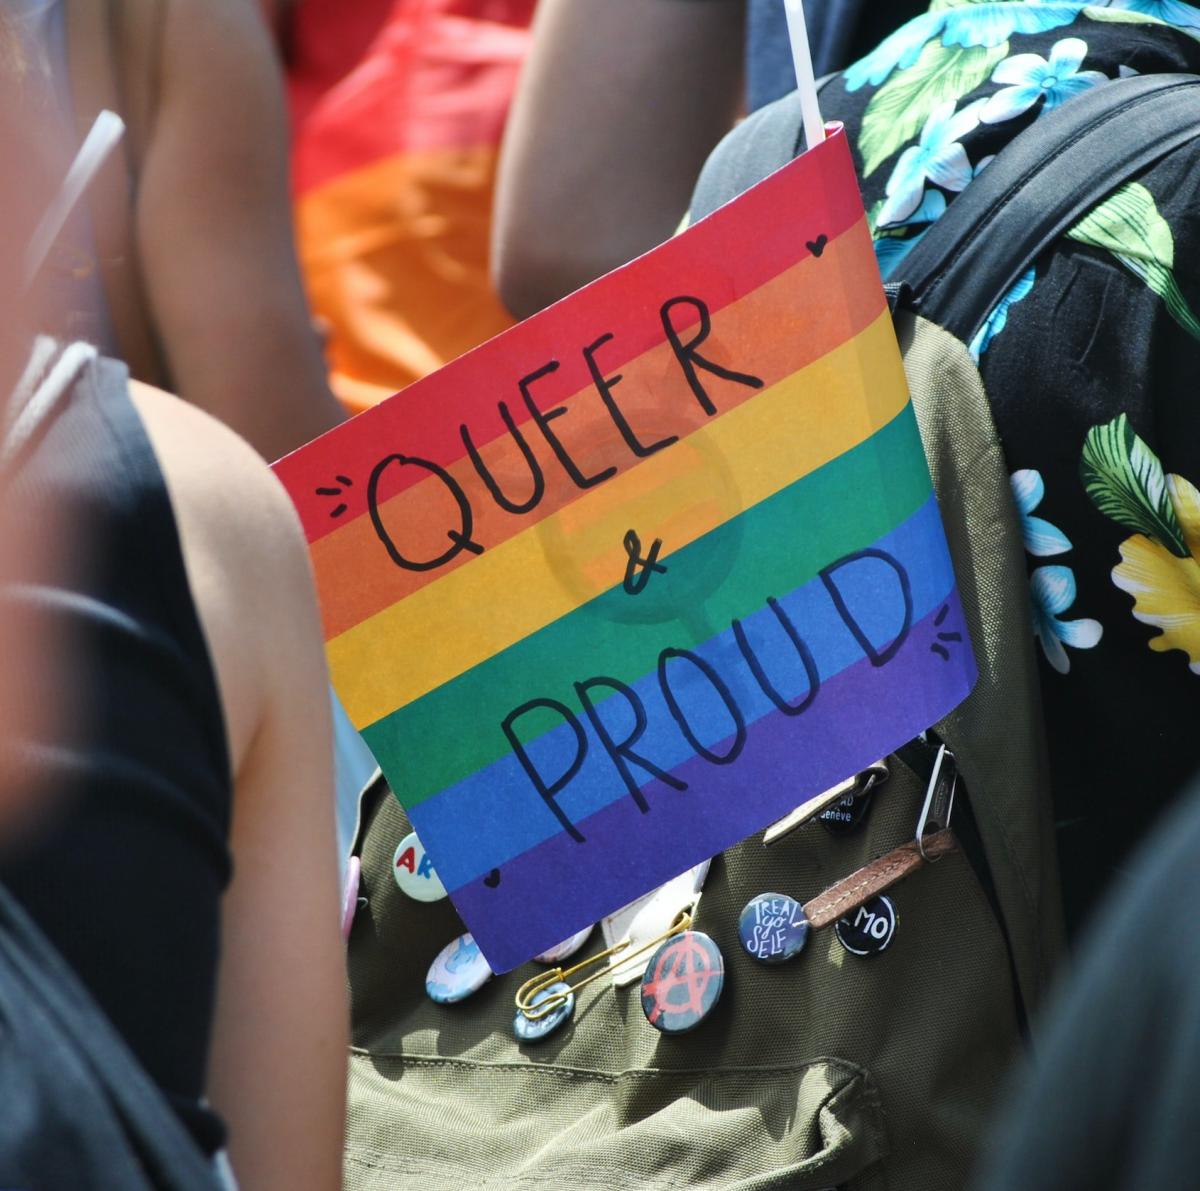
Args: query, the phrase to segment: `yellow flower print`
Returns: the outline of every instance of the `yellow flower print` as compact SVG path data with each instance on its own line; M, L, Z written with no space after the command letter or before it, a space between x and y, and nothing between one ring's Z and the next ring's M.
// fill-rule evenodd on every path
M1121 563L1111 572L1116 585L1134 598L1134 618L1161 631L1147 642L1155 652L1184 651L1193 673L1200 674L1200 492L1186 477L1165 474L1156 455L1131 429L1125 414L1088 432L1081 462L1081 476L1090 499L1103 514L1136 533L1120 544Z
M1166 477L1166 486L1188 553L1184 558L1142 534L1129 538L1120 547L1122 562L1113 571L1114 583L1135 598L1135 618L1162 631L1148 642L1151 649L1162 652L1178 649L1187 653L1191 671L1200 675L1200 491L1184 477L1172 475Z

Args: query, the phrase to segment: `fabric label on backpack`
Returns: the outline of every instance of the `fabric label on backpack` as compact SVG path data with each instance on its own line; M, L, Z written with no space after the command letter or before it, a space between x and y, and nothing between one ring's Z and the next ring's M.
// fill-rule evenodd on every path
M511 330L275 465L299 509L315 564L333 681L349 715L375 754L460 912L495 971L507 970L742 839L908 740L953 709L974 684L975 664L844 134L838 133L678 237Z

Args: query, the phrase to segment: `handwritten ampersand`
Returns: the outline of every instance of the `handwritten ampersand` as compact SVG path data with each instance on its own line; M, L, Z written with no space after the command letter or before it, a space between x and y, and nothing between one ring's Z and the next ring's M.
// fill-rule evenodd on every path
M623 583L624 589L629 595L638 595L644 589L653 573L666 573L666 567L657 561L662 545L661 539L655 539L645 557L641 555L641 542L637 533L631 528L624 537L624 547L628 557Z

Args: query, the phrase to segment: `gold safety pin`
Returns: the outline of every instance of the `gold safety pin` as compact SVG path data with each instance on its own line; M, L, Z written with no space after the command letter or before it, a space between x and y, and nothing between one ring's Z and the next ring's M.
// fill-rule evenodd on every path
M555 993L535 1005L537 995L557 983L566 983L572 975L613 956L621 954L631 947L632 941L627 939L566 969L557 967L532 978L520 986L515 997L516 1008L530 1020L535 1021L547 1016L567 1001L569 997L609 972L609 968L602 969L569 986L567 990ZM625 963L658 946L673 936L689 929L692 923L691 908L686 908L677 914L671 925L664 933L640 946L625 956Z

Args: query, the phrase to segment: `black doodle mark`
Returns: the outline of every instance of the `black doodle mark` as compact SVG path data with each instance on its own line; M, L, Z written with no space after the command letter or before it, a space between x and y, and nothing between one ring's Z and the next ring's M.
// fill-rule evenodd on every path
M806 246L814 257L820 258L822 255L828 243L828 237L824 234L820 234L815 240L806 242Z
M938 632L937 636L939 641L961 643L963 639L962 633L956 632ZM945 661L949 661L951 656L949 650L942 644L935 643L930 646L930 650L940 656ZM946 620L950 610L948 604L940 610L934 621L935 627L940 627Z
M341 497L345 488L353 487L353 482L349 477L339 474L334 477L342 487L319 487L314 490L317 495L325 497ZM347 511L347 503L340 502L330 513L330 517L336 519Z
M490 888L494 889L499 886L501 879L500 869L492 869L483 879L485 885Z
M626 594L637 595L645 588L652 573L666 573L667 568L657 561L662 545L661 539L655 539L645 557L641 557L641 541L636 532L631 528L625 535L623 544L628 558L623 584Z

